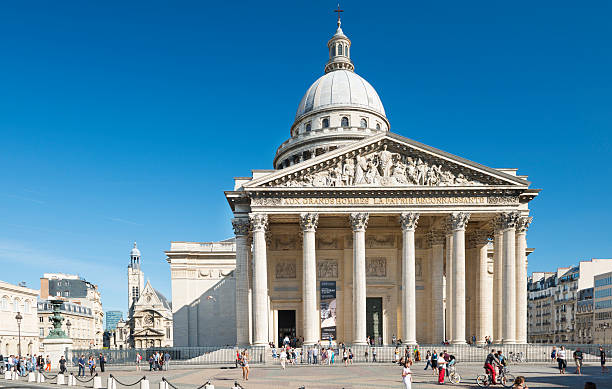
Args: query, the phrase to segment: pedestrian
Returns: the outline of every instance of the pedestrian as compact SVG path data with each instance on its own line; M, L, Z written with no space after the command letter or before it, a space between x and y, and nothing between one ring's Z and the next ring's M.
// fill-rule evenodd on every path
M343 362L345 367L348 367L348 351L344 347L342 356Z
M51 371L51 360L49 355L47 355L45 361L46 364L45 369L47 371Z
M64 356L62 355L59 362L59 366L60 374L65 374L66 370L66 360Z
M318 364L319 354L320 351L319 347L314 347L313 350L313 364L317 365Z
M583 354L579 347L574 351L573 356L576 365L576 369L575 373L579 375L581 375L581 369L583 362Z
M349 360L349 364L352 365L353 363L353 353L351 349L349 348L348 354Z
M148 362L149 362L150 370L148 371L153 371L154 361L154 357L152 353L149 357Z
M372 362L377 362L376 355L377 355L376 348L374 347L372 347Z
M599 348L600 359L601 369L601 373L603 374L606 372L608 372L608 369L605 365L606 361L606 353L601 345Z
M287 357L287 353L285 348L283 348L280 353L280 361L281 367L284 371L286 367Z
M424 370L428 370L426 369L431 366L431 352L428 350L426 354L426 365L424 369Z
M163 356L164 363L164 367L167 372L169 370L169 366L171 358L171 357L168 351L166 351Z
M557 351L556 346L553 346L551 353L551 358L553 365L556 361L557 355Z
M445 360L443 352L438 355L437 361L437 365L439 373L438 374L438 383L440 384L444 384L445 377L445 373L447 361Z
M565 370L567 366L566 359L566 351L564 346L561 346L560 351L559 349L556 355L556 356L560 373L561 374L565 374Z
M431 364L434 376L438 374L438 366L437 361L438 355L436 351L437 350L433 350L431 357Z
M244 380L248 380L249 372L250 372L249 361L249 356L248 352L245 348L242 354L243 372L243 378Z
M364 355L366 364L368 361L369 363L369 351L368 353L369 343L365 348Z
M136 371L140 371L141 370L141 366L140 366L142 359L142 357L140 353L137 353L136 356L135 363L136 367Z
M81 355L79 359L78 360L78 376L80 377L84 377L85 375L85 362L84 355Z
M411 389L412 380L411 369L412 361L411 359L407 359L404 363L402 373L402 381L404 385L404 389Z
M307 351L307 362L309 365L312 364L313 356L313 349L311 348L310 347Z
M526 384L526 380L524 376L519 376L515 378L514 383L512 387L514 389L528 389L527 385Z
M103 373L105 370L105 365L106 361L104 355L101 353L100 352L99 359L100 371Z

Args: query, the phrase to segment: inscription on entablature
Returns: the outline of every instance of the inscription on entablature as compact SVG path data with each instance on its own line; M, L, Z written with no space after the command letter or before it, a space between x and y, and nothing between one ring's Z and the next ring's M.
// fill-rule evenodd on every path
M317 262L317 277L321 279L332 278L338 278L338 264L336 260L322 260Z
M384 248L394 248L395 239L393 234L386 235L366 235L366 247L371 249Z
M294 262L283 261L285 262L280 262L276 263L275 268L275 275L276 279L294 279L297 277L296 272L296 266Z
M386 277L387 273L387 262L385 257L367 257L366 260L366 276L371 277Z
M518 196L459 196L427 196L405 197L298 197L272 198L258 197L251 199L251 206L302 206L306 205L315 206L389 206L416 205L514 205L520 202Z

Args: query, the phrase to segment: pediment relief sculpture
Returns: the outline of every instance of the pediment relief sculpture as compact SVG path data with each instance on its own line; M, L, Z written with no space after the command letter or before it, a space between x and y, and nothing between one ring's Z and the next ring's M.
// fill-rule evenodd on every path
M442 186L473 186L486 184L502 184L501 180L477 172L464 167L431 155L411 150L391 151L385 142L374 151L360 152L352 152L332 160L321 163L319 167L311 167L269 183L265 186L296 187L371 187Z

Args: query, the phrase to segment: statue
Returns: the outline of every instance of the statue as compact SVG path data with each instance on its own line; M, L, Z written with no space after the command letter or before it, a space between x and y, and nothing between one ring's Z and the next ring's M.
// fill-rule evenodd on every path
M355 170L354 160L352 158L348 158L350 159L347 159L343 167L343 181L345 186L353 186L354 182Z
M391 173L391 168L393 164L392 157L392 153L387 150L387 146L385 143L383 146L383 150L379 152L378 158L380 163L381 175L383 177L390 177Z
M61 307L64 302L63 300L56 299L48 301L53 305L53 316L50 317L54 328L50 330L47 339L61 339L68 338L64 331L62 329L62 323L64 320L60 312Z

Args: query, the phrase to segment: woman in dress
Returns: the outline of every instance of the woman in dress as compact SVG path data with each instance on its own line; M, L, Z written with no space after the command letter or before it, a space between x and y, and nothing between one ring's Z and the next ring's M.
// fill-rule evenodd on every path
M404 389L411 389L412 380L411 371L412 360L411 359L407 359L404 363L403 367L402 376L402 380L404 387Z
M438 369L437 358L438 356L436 350L433 350L433 352L431 358L431 365L433 372L434 376L438 374Z
M243 379L248 381L249 371L250 371L249 366L249 356L248 352L245 348L243 351L241 360L242 360Z

